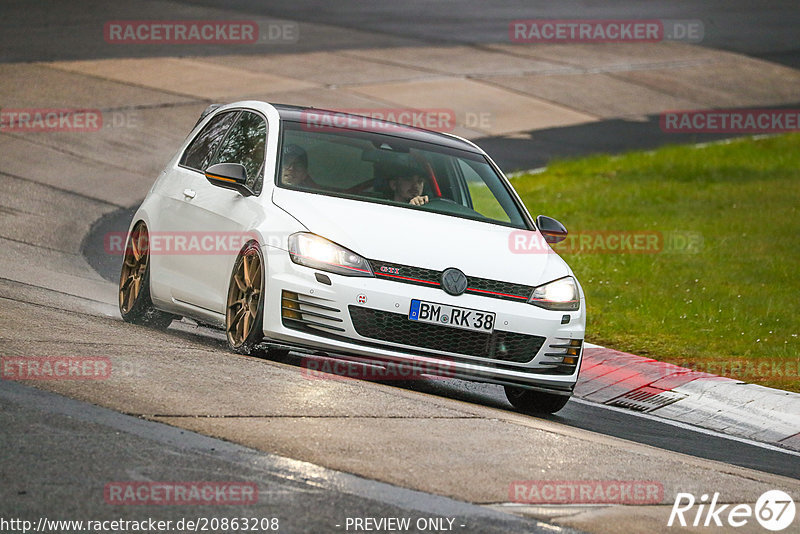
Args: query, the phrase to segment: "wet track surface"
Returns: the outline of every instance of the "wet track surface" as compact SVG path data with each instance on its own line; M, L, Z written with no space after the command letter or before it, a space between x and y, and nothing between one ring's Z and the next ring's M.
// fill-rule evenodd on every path
M736 465L794 478L800 478L800 455L765 448L757 445L731 439L719 434L681 428L668 422L642 416L623 410L581 401L572 401L562 410L547 419L573 427L600 433L672 451ZM424 380L403 386L412 390L502 409L511 409L501 387L458 380ZM84 242L84 255L92 266L109 281L116 281L118 274L118 263L103 252L103 236L112 231L126 231L134 210L118 210L97 223ZM300 356L294 355L283 362L298 366L302 365Z
M655 418L644 418L626 411L586 402L571 402L561 411L548 419L567 425L673 451L800 479L800 455L769 449L731 439L719 434L696 431L686 428L679 429L673 424L659 421ZM83 243L83 254L91 266L107 280L116 283L119 275L119 265L118 258L105 253L104 237L110 232L126 232L135 209L125 209L116 211L97 221ZM503 409L510 409L501 387L455 380L411 383L408 389ZM302 365L298 356L285 361L293 365Z
M800 66L800 49L796 34L800 18L796 2L782 0L755 4L746 0L701 2L643 2L632 0L609 4L576 0L555 3L508 0L488 4L479 0L430 2L423 0L399 3L387 0L371 1L367 10L363 1L349 0L328 3L315 0L262 2L253 0L226 1L223 8L213 0L180 1L164 3L145 1L118 3L95 0L87 2L9 2L3 10L15 12L13 17L6 16L0 41L3 61L53 60L176 54L176 47L153 45L146 50L122 46L98 46L105 21L121 19L141 19L144 12L148 19L186 19L219 18L223 15L293 20L316 24L296 44L271 47L268 52L275 53L343 48L362 48L421 43L440 44L465 43L476 44L506 41L508 37L509 22L516 19L668 19L701 20L704 27L703 46L734 51L795 67ZM203 50L202 54L229 54L232 48L216 46ZM197 47L178 47L178 53L196 54ZM244 47L234 53L264 53L252 47ZM328 33L327 27L351 30L349 38L346 32Z
M4 429L0 442L4 450L4 506L10 506L17 517L44 517L52 519L141 520L148 517L176 523L182 519L198 522L208 517L246 518L257 519L258 526L277 518L280 532L332 532L344 530L348 517L408 517L413 522L444 518L453 519L453 529L463 532L494 533L515 531L546 532L535 520L521 518L445 498L408 490L324 469L317 466L270 456L239 446L160 424L149 422L33 389L6 383L0 390L0 422ZM105 484L135 478L163 482L177 480L247 481L258 485L255 502L231 507L219 506L211 513L198 506L109 506L103 504ZM18 436L13 445L4 439L12 433ZM119 465L129 465L127 472L120 472ZM84 491L73 492L76 485Z
M796 30L800 22L796 2L772 2L766 7L746 2L625 2L610 8L593 2L530 3L512 2L371 2L369 11L358 0L329 3L315 1L267 2L240 0L218 7L216 2L52 3L11 2L0 8L5 14L0 35L0 62L150 56L291 53L321 50L468 43L476 48L507 39L509 21L518 18L662 18L702 20L707 33L702 46L740 52L795 67L800 66ZM548 527L465 503L279 457L142 418L155 418L152 412L122 414L81 401L93 399L69 393L77 401L5 381L0 384L0 449L5 451L0 468L5 485L0 491L1 511L65 518L119 516L142 519L144 508L106 506L102 498L103 485L112 480L257 480L265 497L255 507L231 510L223 515L281 515L288 532L337 531L345 516L452 516L465 523L464 532L552 531ZM155 342L119 322L104 326L99 340L82 334L100 314L91 294L76 305L79 289L43 282L39 285L0 279L0 299L19 328L2 336L10 354L40 353L58 347L87 352L152 350L141 366L169 384L174 369L149 365L160 357L168 364L184 364L213 384L197 391L196 412L178 416L201 421L216 409L214 375L204 360L194 368L185 363L187 344L215 354L238 373L243 362L226 352L219 333L177 324ZM572 401L556 416L526 419L535 428L562 428L588 441L596 435L624 440L613 442L610 449L622 457L638 444L719 462L718 471L727 477L737 466L800 480L800 459L798 455L581 401ZM476 141L507 171L539 167L556 158L715 140L723 136L663 134L657 127L658 116L651 115L634 120L603 120L588 124L528 131L524 135L487 137ZM300 20L305 38L295 44L266 48L241 47L131 47L102 44L102 24L113 19L195 19L232 17ZM500 387L453 380L423 380L390 388L398 394L501 410L499 418L514 416ZM106 281L118 283L119 257L105 253L103 235L127 229L134 207L111 210L95 223L80 247L84 258ZM138 386L129 392L131 404L160 395L172 400L173 390ZM288 378L301 362L294 353L281 362L247 360L246 364L267 369L289 363ZM351 381L349 392L363 400L384 385ZM197 511L179 507L154 510L159 519L177 518ZM301 428L322 415L309 413L297 418L296 427ZM255 390L236 391L243 403L258 396ZM363 452L353 445L340 455L356 457ZM605 476L634 476L623 467ZM276 434L280 423L270 420L264 428ZM297 440L323 440L323 432ZM23 253L7 246L7 258ZM399 452L386 449L387 464ZM64 324L54 321L47 314L57 314ZM24 328L30 328L32 339L25 339Z

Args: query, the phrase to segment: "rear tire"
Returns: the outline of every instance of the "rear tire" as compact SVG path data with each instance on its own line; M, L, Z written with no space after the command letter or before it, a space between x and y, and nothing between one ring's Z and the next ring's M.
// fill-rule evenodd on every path
M135 226L128 239L124 253L119 285L119 305L120 313L124 321L134 324L152 327L163 330L167 328L175 317L171 314L158 310L154 307L151 299L150 288L149 236L146 224L141 220Z
M263 339L263 307L264 267L259 246L253 241L244 248L235 262L230 281L226 307L226 318L225 323L226 337L229 348L235 353L250 355Z
M547 393L513 386L505 386L505 393L508 400L517 410L523 413L535 415L550 414L556 413L566 405L571 396Z

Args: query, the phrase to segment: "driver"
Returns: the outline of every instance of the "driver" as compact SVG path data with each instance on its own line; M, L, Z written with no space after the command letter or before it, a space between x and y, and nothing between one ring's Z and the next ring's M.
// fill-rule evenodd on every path
M409 166L398 166L393 168L387 178L390 195L390 199L399 202L419 206L423 205L429 202L429 197L423 194L426 173L422 167L417 164Z

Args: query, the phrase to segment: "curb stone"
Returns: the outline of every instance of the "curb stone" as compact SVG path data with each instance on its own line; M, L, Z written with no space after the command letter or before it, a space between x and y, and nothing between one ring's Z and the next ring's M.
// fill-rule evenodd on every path
M707 373L694 371L687 368L586 343L578 382L574 396L588 401L635 410L734 436L772 444L795 451L800 451L800 394L765 387Z

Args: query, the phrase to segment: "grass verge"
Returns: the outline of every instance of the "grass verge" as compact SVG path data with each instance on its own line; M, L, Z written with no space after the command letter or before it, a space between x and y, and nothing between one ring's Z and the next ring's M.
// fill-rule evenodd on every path
M587 340L612 348L758 384L800 392L800 146L800 133L757 139L743 139L700 147L672 146L653 151L554 162L541 174L517 176L512 182L533 215L546 214L561 220L573 236L558 249L581 281L587 298Z

